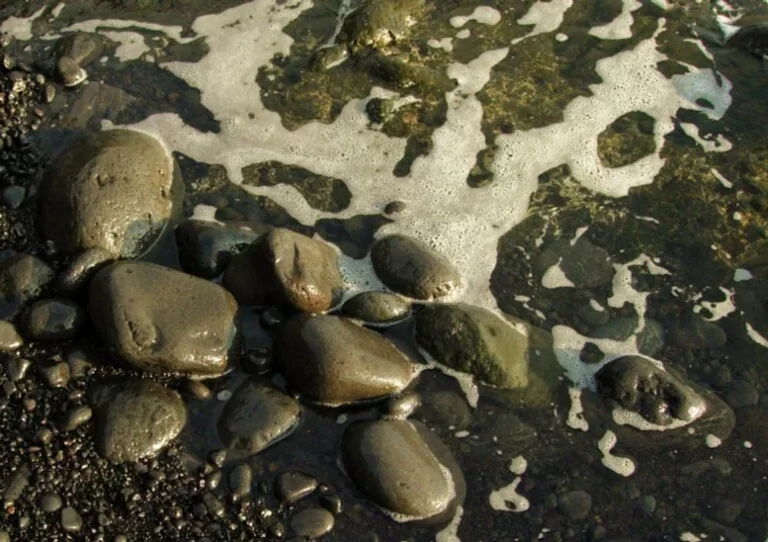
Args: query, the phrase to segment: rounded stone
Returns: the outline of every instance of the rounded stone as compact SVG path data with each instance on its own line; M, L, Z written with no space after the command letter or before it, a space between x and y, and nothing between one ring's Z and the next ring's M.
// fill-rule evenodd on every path
M724 391L723 398L728 405L735 410L751 406L757 406L759 399L759 394L754 385L743 379L737 379L729 384Z
M393 235L377 240L371 250L371 260L376 274L383 283L394 291L415 299L428 300L442 298L456 291L461 286L461 278L453 265L448 259L420 241L410 237L399 235Z
M173 163L161 143L149 135L129 130L110 130L90 135L72 142L65 148L46 172L39 192L40 212L40 224L44 237L53 241L58 249L67 255L77 255L90 248L103 248L115 257L135 258L147 250L159 236L171 215L173 204Z
M21 337L18 333L15 326L10 322L4 321L0 321L0 352L11 352L19 349L23 345L23 341Z
M571 520L576 521L584 519L588 516L592 506L592 499L590 494L582 490L576 490L564 493L558 496L557 500L558 506L563 513Z
M68 411L67 411L63 417L61 425L61 430L65 432L71 431L91 420L92 414L92 409L87 406L81 406Z
M333 514L323 508L317 507L309 507L298 512L293 515L290 520L290 527L294 534L312 539L319 538L327 534L333 529L335 521Z
M390 397L385 404L383 409L386 416L397 419L407 419L421 404L421 399L420 395L414 392L408 392L401 395Z
M230 488L232 493L235 497L240 498L247 496L250 492L253 481L253 472L250 466L244 463L236 466L230 471L228 479Z
M73 507L66 507L61 510L61 518L60 522L63 529L66 533L77 533L82 529L83 523L81 516Z
M50 388L65 388L68 384L71 376L68 363L62 361L57 363L39 365L39 371L43 379Z
M672 326L669 336L672 343L678 347L691 350L706 349L714 349L722 347L726 344L727 336L720 326L713 322L708 321L696 314L691 314L686 317Z
M221 274L229 264L234 256L240 253L258 238L258 234L250 230L225 226L219 223L199 220L187 220L176 228L175 235L179 253L179 259L182 269L194 275L211 279Z
M64 270L58 279L58 287L61 294L68 296L73 296L79 294L98 270L110 263L115 258L107 250L97 247L85 251L74 259L70 263Z
M409 302L397 295L385 292L363 292L346 301L342 308L342 313L349 318L360 320L369 325L376 326L382 326L391 325L405 320L410 314L411 308Z
M275 493L278 499L285 503L294 503L311 494L317 489L318 485L317 479L310 475L302 472L294 471L281 473L278 477L275 484Z
M54 271L49 265L37 257L26 254L16 254L0 263L0 318L6 319L15 314L19 308L29 301L39 296L54 278Z
M314 316L298 315L285 323L278 332L274 348L274 356L279 368L292 387L308 399L329 406L334 406L379 398L402 391L411 381L415 374L413 365L393 344L377 333L362 327L345 318L333 316Z
M155 456L180 433L186 422L187 414L185 405L178 393L152 381L132 379L106 383L97 387L90 398L96 415L95 438L98 450L105 457L114 462L137 461L144 458Z
M40 506L43 511L47 513L52 513L60 510L63 505L62 499L58 494L54 493L46 493L41 497L40 502Z
M78 64L75 60L67 56L61 56L56 62L56 73L61 83L66 87L74 87L84 82L87 78L87 72L82 68Z
M46 299L35 302L24 311L21 321L21 327L24 334L28 339L35 341L55 342L69 339L77 335L82 329L85 319L84 313L80 306L73 301L62 299Z

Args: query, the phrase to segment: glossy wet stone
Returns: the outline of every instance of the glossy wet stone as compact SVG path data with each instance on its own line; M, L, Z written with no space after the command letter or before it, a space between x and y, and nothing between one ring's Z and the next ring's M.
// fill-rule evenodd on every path
M92 322L103 342L121 359L138 369L150 372L174 372L207 376L217 375L226 371L234 360L234 352L238 339L236 315L237 302L222 286L186 274L149 263L118 262L99 271L90 284L88 310Z
M362 321L370 325L390 325L402 321L410 315L410 303L399 296L385 292L364 292L353 297L343 304L342 312L345 316Z
M416 392L407 392L401 395L390 397L384 405L383 410L386 416L389 417L399 419L407 419L414 411L420 407L421 403L421 398Z
M318 486L318 480L311 475L298 471L290 471L279 474L275 484L275 493L278 499L285 503L294 503L313 493Z
M260 305L271 304L306 312L315 313L327 311L339 303L343 292L343 284L338 264L337 254L331 246L319 241L283 228L276 228L261 237L233 260L223 277L223 285L231 291L242 305Z
M92 414L92 409L87 406L80 406L66 412L62 418L61 426L61 430L65 432L72 431L91 420Z
M247 379L237 390L225 406L217 425L219 435L223 442L234 456L247 456L256 454L285 437L297 426L301 413L301 406L295 399L257 379Z
M100 385L93 391L90 399L95 413L95 438L98 450L105 458L115 462L135 461L156 455L182 431L187 419L186 406L178 393L159 384L146 380L125 379Z
M86 250L71 261L58 278L58 288L62 295L73 296L79 294L98 270L107 265L114 260L113 255L105 249L97 247Z
M610 284L614 274L614 270L610 256L607 251L593 244L582 235L574 242L570 239L559 239L547 245L535 260L533 266L534 273L541 280L551 267L557 265L571 283L577 288L593 288Z
M47 299L38 301L26 308L21 318L21 328L25 337L33 341L57 342L69 339L77 335L81 330L85 321L84 312L78 304L72 301L63 299Z
M253 472L250 466L246 464L241 464L234 467L230 472L228 480L232 495L238 498L242 498L250 494L251 488L253 481Z
M267 228L263 226L256 231L242 227L228 226L215 222L196 220L187 220L176 228L175 235L179 253L179 259L183 270L194 275L211 279L221 274L229 264L234 256L238 254L259 237Z
M320 538L328 533L333 529L335 521L334 517L330 512L323 508L313 506L296 512L290 519L290 526L291 530L294 534L312 539Z
M441 464L424 441L412 422L395 420L357 422L350 425L345 432L342 443L342 461L347 474L359 490L374 502L386 510L413 519L422 519L437 515L446 510L456 495L453 485Z
M57 362L44 362L39 365L38 368L40 375L49 388L63 388L67 386L71 377L69 366L66 362L61 361Z
M39 296L55 277L54 272L49 265L37 257L26 254L16 254L0 263L0 317L7 318L14 315L22 305Z
M61 498L58 494L54 493L45 493L41 498L39 503L42 510L47 513L52 513L57 511L61 509L63 502Z
M24 379L28 370L32 365L31 361L25 358L13 358L6 361L5 370L6 374L11 381L14 382Z
M377 333L362 327L345 318L333 316L309 316L299 315L286 322L279 331L274 348L274 357L281 372L295 390L308 399L325 405L334 406L377 398L402 391L410 382L414 375L414 369L409 360L390 342Z
M87 77L87 72L77 64L77 62L68 56L64 56L56 60L56 74L59 81L66 87L74 87L86 81Z
M426 392L421 392L421 403L414 415L418 420L422 421L431 427L453 427L458 430L463 430L470 424L472 416L471 409L463 397L449 390Z
M507 323L494 314L484 309L464 304L450 305L431 305L424 308L416 318L415 339L420 348L436 361L453 369L472 374L483 382L508 389L522 388L528 384L528 337L524 330L524 325Z
M453 265L448 259L417 239L401 235L394 235L378 240L371 249L371 260L376 274L383 283L394 291L415 299L426 300L442 298L456 291L461 286L461 278Z
M58 249L67 255L77 255L90 248L101 248L118 257L134 258L143 253L157 238L171 215L175 193L172 194L173 164L162 145L155 139L142 133L126 130L110 130L78 139L65 148L47 171L40 189L40 224L44 237L53 241Z
M16 328L11 322L4 321L0 321L0 352L11 352L16 350L23 345L23 341Z

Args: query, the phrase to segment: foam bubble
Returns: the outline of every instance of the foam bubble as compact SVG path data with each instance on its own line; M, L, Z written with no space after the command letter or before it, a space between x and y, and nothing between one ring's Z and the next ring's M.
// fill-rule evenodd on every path
M741 282L750 280L754 278L753 274L749 270L741 268L737 268L734 273L734 282Z
M521 38L517 38L511 42L514 45L528 38L544 33L552 32L558 29L563 21L565 12L573 6L573 0L561 0L541 1L539 0L532 5L524 16L517 20L517 24L528 26L535 26L530 32Z
M436 534L435 542L461 542L458 536L458 529L462 519L464 511L463 507L459 505L450 523L442 530Z
M136 32L128 31L101 31L100 34L111 40L120 43L115 51L115 56L122 61L128 61L138 59L144 54L150 51L144 40L144 36Z
M575 285L565 274L560 266L562 262L562 258L560 258L557 263L548 268L542 277L542 286L549 289L569 287L575 287Z
M12 36L18 40L25 41L32 39L33 35L32 30L32 25L35 20L41 17L46 8L45 4L44 6L27 18L19 18L11 16L6 18L0 25L0 34L6 34Z
M611 430L606 430L605 434L598 442L598 448L601 452L603 456L601 462L607 468L622 476L627 477L635 473L636 467L634 463L631 459L612 455L611 451L616 445L618 441L616 435Z
M768 340L754 328L749 322L745 323L748 336L756 343L765 348L768 348Z
M460 28L470 21L475 21L481 24L492 26L498 24L501 20L501 13L495 8L488 6L479 6L468 16L458 16L450 18L450 24L455 28Z
M494 510L518 513L526 512L530 507L530 503L527 498L517 492L517 488L523 479L518 475L511 484L491 492L489 496L489 501L490 505Z
M642 7L642 3L636 0L623 0L622 12L612 21L604 25L591 28L589 34L604 40L615 40L628 39L632 37L631 27L634 21L633 12Z

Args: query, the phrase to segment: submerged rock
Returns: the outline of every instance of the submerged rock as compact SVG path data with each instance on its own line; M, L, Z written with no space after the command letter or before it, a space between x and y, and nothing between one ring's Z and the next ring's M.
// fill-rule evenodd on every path
M508 389L522 388L528 384L529 361L528 336L523 325L513 326L487 310L464 304L449 305L434 305L425 307L416 318L415 339L419 347L439 363L453 369L472 374L481 381L490 385Z
M35 341L62 341L73 337L79 333L83 326L85 320L85 316L80 306L72 301L64 299L46 299L35 302L24 311L21 320L21 328L26 338Z
M248 379L238 388L225 407L218 422L218 432L223 442L234 455L248 456L258 453L286 436L297 426L301 412L301 406L295 399L257 379Z
M175 233L181 267L187 272L200 277L212 279L221 274L229 264L234 256L238 254L259 237L259 233L246 229L226 226L215 222L196 220L187 220L176 228Z
M300 311L313 313L324 312L339 304L343 293L343 284L336 253L330 245L283 228L276 228L262 236L234 259L224 274L223 283L235 296L242 305L262 305L269 304L293 308Z
M420 434L414 422L395 420L354 422L346 429L342 442L342 462L348 475L356 486L377 505L390 512L411 519L423 519L436 516L446 511L457 496L452 477L446 467L442 465Z
M367 47L374 48L381 48L392 44L405 38L418 12L424 8L425 4L424 0L367 0L346 19L342 32L341 38L354 50Z
M727 40L727 45L743 50L762 60L768 56L768 23L764 23L749 25L741 28L732 36Z
M99 271L91 282L89 290L88 311L93 324L101 338L118 357L136 368L150 372L169 372L211 376L218 375L228 370L235 356L238 335L236 318L237 304L234 298L223 288L217 284L156 265L142 262L117 262Z
M631 337L637 328L640 319L635 315L630 317L614 319L609 322L592 331L589 336L595 339L608 339L621 342L625 341ZM641 354L652 356L656 355L663 347L665 334L663 327L659 322L651 319L646 319L644 327L637 333L636 339L638 350Z
M363 292L346 301L342 308L342 313L347 317L359 320L370 325L391 325L406 319L410 314L410 303L397 295L385 292Z
M427 245L415 239L400 235L394 235L378 240L371 249L371 260L376 274L385 285L395 291L412 298L423 300L430 300L444 297L459 289L461 282L461 278L452 263L446 258Z
M287 321L280 329L275 343L274 356L281 371L292 387L309 399L325 405L334 406L378 398L402 391L411 381L415 371L409 360L390 342L377 333L362 327L345 318L333 316L315 316L299 315Z
M726 334L718 324L706 320L697 314L689 314L680 321L676 322L672 327L669 334L671 342L678 347L692 350L703 349L713 349L722 347L726 344L727 338Z
M186 422L186 407L178 393L152 381L133 379L101 384L93 393L91 399L95 414L96 426L95 440L100 453L109 460L117 462L134 461L156 455L180 433Z
M65 148L46 172L39 194L40 210L40 224L44 237L53 241L59 250L68 255L77 255L88 249L100 247L117 257L136 258L153 244L165 226L172 213L173 163L160 142L148 135L130 130L110 130L91 135L72 142Z
M559 239L547 245L539 256L534 260L533 267L534 273L541 279L552 266L558 265L566 277L576 288L585 289L593 288L610 284L614 274L614 270L610 256L607 251L594 245L582 235L574 242L569 239Z
M39 258L26 254L17 254L0 263L0 318L6 319L16 314L20 307L41 294L54 278L54 272L51 267Z

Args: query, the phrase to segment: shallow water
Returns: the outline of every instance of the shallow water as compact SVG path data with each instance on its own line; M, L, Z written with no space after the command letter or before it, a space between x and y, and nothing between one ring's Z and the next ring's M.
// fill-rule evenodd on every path
M127 126L155 135L179 161L186 186L185 214L213 212L216 219L259 221L292 228L327 240L339 249L348 294L382 287L366 256L374 238L395 232L416 236L449 257L462 274L463 288L454 298L521 319L552 334L560 378L549 378L541 393L520 395L479 385L479 400L466 427L431 426L454 453L469 484L462 512L438 525L395 524L362 498L336 467L337 445L344 427L337 410L308 408L296 433L251 461L264 476L290 467L309 471L341 493L347 506L328 540L680 540L697 538L764 541L768 533L767 485L768 401L766 289L768 152L765 128L767 64L749 52L724 44L737 26L768 17L766 2L529 0L427 2L404 36L387 51L420 70L403 76L351 58L324 72L307 68L316 48L335 42L348 4L322 0L257 0L250 2L96 2L77 0L63 4L36 2L0 7L0 32L14 36L18 58L42 58L58 36L75 31L99 32L107 41L104 57L88 68L90 84L58 95L35 141L49 155L82 130ZM610 359L640 350L639 338L651 319L666 331L655 358L736 405L736 429L723 443L700 433L670 444L650 429L625 444L600 420L590 423L588 394L599 366L582 362L582 349L590 341ZM588 259L579 271L567 273L561 258L541 272L537 260L556 239L585 240L609 253L614 273L610 283L586 286L594 264ZM220 445L211 429L223 404L190 404L192 420L181 440L193 455L203 456ZM713 348L693 349L671 339L673 327L694 313L723 329L728 341ZM587 305L613 319L636 317L636 325L621 337L587 339L601 325L583 315ZM467 382L430 369L415 384L416 391L450 391L465 399ZM590 493L593 506L584 519L568 519L557 496L576 489ZM414 360L423 360L411 342L410 321L385 332ZM366 107L378 98L393 99L393 111L382 125L371 121ZM269 347L271 339L245 318L246 345ZM234 389L244 376L238 371L214 383L215 389ZM152 258L175 266L173 249L161 243ZM382 211L391 201L405 201L407 210L389 217ZM373 409L343 411L347 421L375 416ZM250 172L263 165L274 172L274 183ZM528 462L523 473L510 467L518 456ZM500 496L518 506L512 511L498 505ZM739 504L736 518L721 513Z

